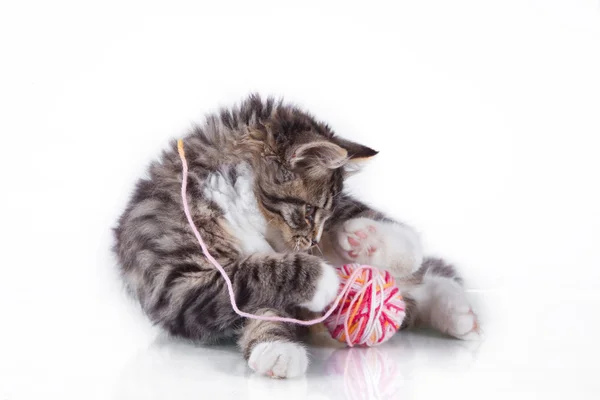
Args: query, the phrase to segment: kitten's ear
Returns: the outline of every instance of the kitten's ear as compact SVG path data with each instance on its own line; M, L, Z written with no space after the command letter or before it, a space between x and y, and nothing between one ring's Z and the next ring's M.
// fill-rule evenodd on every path
M347 150L333 143L326 141L317 141L303 144L293 148L288 158L289 165L293 169L303 169L315 174L342 167L348 161L348 155Z
M345 177L353 175L359 172L366 163L379 152L371 148L339 137L335 137L331 140L347 151L348 155L348 161L344 166Z
M378 154L378 151L372 149L372 148L347 140L339 137L335 137L330 140L336 144L346 150L348 154L348 159L356 161L363 160L367 160L374 156Z

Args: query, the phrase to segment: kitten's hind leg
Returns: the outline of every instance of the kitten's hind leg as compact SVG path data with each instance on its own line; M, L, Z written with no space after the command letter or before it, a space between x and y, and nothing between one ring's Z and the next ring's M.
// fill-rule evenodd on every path
M299 326L287 323L253 320L248 320L244 328L238 343L251 369L258 373L277 378L291 378L304 375L308 366L308 356L306 350L297 340ZM257 315L274 316L286 316L282 312L269 309L263 309L256 312Z
M462 280L457 273L454 267L439 259L428 258L423 263L419 270L409 277L403 278L398 281L407 305L407 316L403 327L407 327L419 325L430 327L448 335L465 340L479 340L482 335L478 319L472 308L462 285Z

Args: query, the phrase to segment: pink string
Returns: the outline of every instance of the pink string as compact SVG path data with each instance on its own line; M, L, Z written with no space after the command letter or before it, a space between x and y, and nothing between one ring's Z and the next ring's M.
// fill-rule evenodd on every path
M178 149L183 167L183 175L182 180L181 193L184 211L190 226L196 238L200 245L205 256L215 267L220 273L226 282L231 304L233 309L239 316L251 319L276 322L285 322L308 326L317 324L323 322L334 312L341 300L349 290L354 282L358 277L362 270L367 269L375 270L375 268L368 266L359 266L349 278L329 310L321 317L310 320L302 320L285 317L275 317L251 314L238 309L236 302L232 284L227 274L224 269L214 257L210 253L198 230L193 221L187 199L187 191L188 167L183 147L183 142L180 138L178 142ZM348 320L344 322L346 333L348 330ZM352 346L351 342L347 343ZM349 340L349 335L346 339Z

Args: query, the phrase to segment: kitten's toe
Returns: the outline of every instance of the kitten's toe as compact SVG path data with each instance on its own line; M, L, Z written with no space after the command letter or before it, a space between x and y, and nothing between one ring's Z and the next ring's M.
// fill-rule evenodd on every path
M350 252L356 244L352 243L359 243L358 238L351 233L341 230L337 233L337 244L341 250L345 253Z
M294 378L305 374L308 367L308 356L305 348L298 343L281 341L274 341L272 342L265 342L259 343L253 348L248 361L249 366L258 373L275 378Z
M356 218L345 222L343 228L338 233L337 242L341 255L349 261L361 263L369 263L376 254L380 243L380 239L377 234L377 230L375 226L375 221L365 218Z
M344 224L344 231L349 232L355 233L362 238L366 238L369 233L376 233L377 230L375 224L377 222L367 218L356 218L348 220Z
M447 333L450 335L463 340L480 340L484 338L477 317L473 311L470 309L465 313L457 313L452 316L450 325Z
M326 263L322 263L322 273L316 282L313 297L307 302L301 304L301 306L315 312L323 311L326 307L334 301L338 293L340 281L338 274L335 268Z

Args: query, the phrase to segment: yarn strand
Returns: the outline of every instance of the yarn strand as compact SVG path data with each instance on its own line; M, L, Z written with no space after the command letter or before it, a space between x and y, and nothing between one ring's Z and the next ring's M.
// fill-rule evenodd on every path
M232 283L225 270L220 264L210 253L192 218L187 198L187 184L189 172L182 139L178 139L177 146L182 165L182 177L181 194L184 212L188 222L205 256L221 274L226 283L232 308L239 316L246 318L265 321L290 323L307 326L317 324L325 321L332 315L342 301L347 303L349 293L364 272L370 272L364 279L363 286L359 292L360 296L355 296L350 302L350 310L354 309L356 301L360 304L368 289L371 288L369 306L371 315L376 314L376 318L370 318L369 326L363 327L361 331L371 332L373 324L379 321L383 307L383 295L379 301L379 304L375 304L375 297L378 287L383 290L385 286L385 281L374 267L363 265L357 265L346 281L329 310L319 318L308 320L302 320L286 317L257 315L242 311L237 307ZM352 334L350 325L350 321L360 317L355 312L351 317L347 317L343 323L343 327L347 344L353 346ZM336 323L341 322L341 308L336 317ZM351 328L357 328L356 324Z

